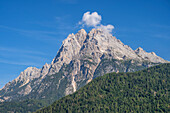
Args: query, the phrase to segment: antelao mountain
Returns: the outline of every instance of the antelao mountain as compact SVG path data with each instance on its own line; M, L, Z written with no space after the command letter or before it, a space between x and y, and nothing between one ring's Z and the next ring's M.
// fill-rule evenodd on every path
M162 63L167 63L167 61L158 56L153 52L149 53L145 51L140 47L133 51L128 45L125 45L119 40L111 34L100 29L92 29L88 34L83 28L76 34L70 34L63 42L56 56L50 64L46 64L40 69L33 67L29 67L20 74L17 78L10 82L5 85L0 91L0 100L1 102L17 100L32 99L41 99L50 102L54 101L62 97L72 93L76 91L80 88L88 83L94 78L98 76L101 76L106 73L113 72L132 72L136 71L152 66Z

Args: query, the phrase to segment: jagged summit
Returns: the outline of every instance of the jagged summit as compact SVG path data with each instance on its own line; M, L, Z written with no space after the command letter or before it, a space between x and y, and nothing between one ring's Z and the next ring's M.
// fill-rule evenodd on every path
M145 60L147 60L151 62L158 63L167 63L169 62L165 60L158 56L153 52L148 53L148 52L145 51L140 47L135 50L135 51L137 55L138 55Z
M87 32L83 29L82 29L76 34L75 35L75 36L80 45L81 46L82 46L86 38L87 34Z
M35 78L38 78L39 76L40 69L39 69L35 67L29 67L22 72L20 74L15 80L18 81L23 81L27 80L28 83L28 80L31 80Z
M144 51L143 48L139 47L135 50L136 52L143 51Z
M169 62L158 56L153 52L149 53L145 51L140 47L134 50L127 45L123 44L121 41L111 34L100 29L93 29L87 33L83 28L75 34L69 34L67 38L63 42L57 54L52 61L50 65L46 63L40 70L34 67L29 67L25 70L13 81L6 84L5 87L0 90L0 101L8 101L13 100L26 95L32 98L36 97L31 97L33 93L42 94L41 97L42 98L45 98L42 93L47 90L55 90L60 97L70 94L74 92L82 86L89 82L96 76L102 75L109 72L125 72L139 70L134 68L135 67L142 69L145 67L153 66L151 64L164 63ZM55 81L53 74L59 73L60 72L64 75L57 75L58 79L57 77ZM111 63L110 59L114 59L117 62ZM126 65L129 60L134 60L128 65ZM147 64L143 64L143 62L148 62ZM129 68L131 64L133 68ZM51 79L47 77L53 76ZM124 64L121 62L127 62ZM38 95L37 99L40 98ZM50 85L55 85L53 87ZM134 63L136 60L136 64Z
M156 53L155 52L151 52L151 55L152 53L155 57L156 55Z
M139 47L134 51L138 54L142 52L148 53L143 49L144 48ZM155 52L151 52L149 53L155 56L157 56Z
M82 34L86 34L88 33L84 30L86 29L82 29L78 31L78 33Z

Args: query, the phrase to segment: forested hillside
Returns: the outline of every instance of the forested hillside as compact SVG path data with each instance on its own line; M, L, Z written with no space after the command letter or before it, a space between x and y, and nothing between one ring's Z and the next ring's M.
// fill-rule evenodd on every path
M63 113L68 112L66 113L77 112L113 112L170 112L169 98L169 94L168 92L170 89L169 79L170 77L170 64L162 64L157 66L156 66L140 71L132 73L133 72L123 73L110 73L103 76L98 77L91 82L90 83L73 94L65 97L55 102L51 105L36 112L39 113L48 113L52 112Z
M37 110L38 109L42 108L42 107L47 105L47 103L46 103L42 100L23 100L25 101L20 101L6 102L0 103L0 113L29 113Z

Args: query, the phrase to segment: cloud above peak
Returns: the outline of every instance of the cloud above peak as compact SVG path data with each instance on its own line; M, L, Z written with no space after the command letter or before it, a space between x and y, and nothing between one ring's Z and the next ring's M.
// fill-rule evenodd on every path
M102 19L100 15L99 16L97 12L94 12L90 14L90 12L85 12L87 13L84 13L82 20L82 22L86 25L90 27L93 27L99 24L100 24L100 23Z
M82 19L79 23L80 26L81 24L83 28L85 26L89 27L93 27L97 29L98 28L103 30L103 31L111 33L114 28L114 26L109 24L110 25L106 25L106 26L101 24L102 16L101 18L101 14L100 16L97 12L92 12L91 14L88 10L88 12L84 13Z
M114 28L114 26L109 24L109 25L104 26L104 25L97 26L97 28L104 30L103 31L111 33Z

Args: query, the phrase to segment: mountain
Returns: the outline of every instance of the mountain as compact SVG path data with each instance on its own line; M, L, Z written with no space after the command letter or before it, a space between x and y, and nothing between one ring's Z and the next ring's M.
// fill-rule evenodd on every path
M30 100L19 101L5 102L1 103L0 101L0 113L30 113L36 111L36 110L48 105L46 102L39 100L34 100L30 99Z
M132 72L136 71L152 66L162 63L167 63L167 61L158 56L152 52L148 53L141 48L140 47L136 50L132 50L128 45L124 45L121 41L117 39L109 33L105 32L100 29L93 29L88 33L82 28L78 33L74 34L70 34L63 42L56 56L52 61L51 64L45 64L40 70L35 67L29 67L20 74L17 78L10 82L5 85L0 91L0 102L13 101L22 101L26 99L38 99L46 101L48 104L64 96L71 94L76 91L80 88L88 83L93 79L104 74L111 72Z
M168 113L169 109L169 95L168 91L170 90L169 84L170 86L170 63L168 64L163 64L146 69L142 71L135 72L121 73L110 73L95 79L91 82L82 88L81 88L76 92L57 101L56 101L51 105L47 107L37 111L36 113L82 113L88 112L103 113L107 112L111 113L115 112L122 112L120 113L127 112L163 112Z

